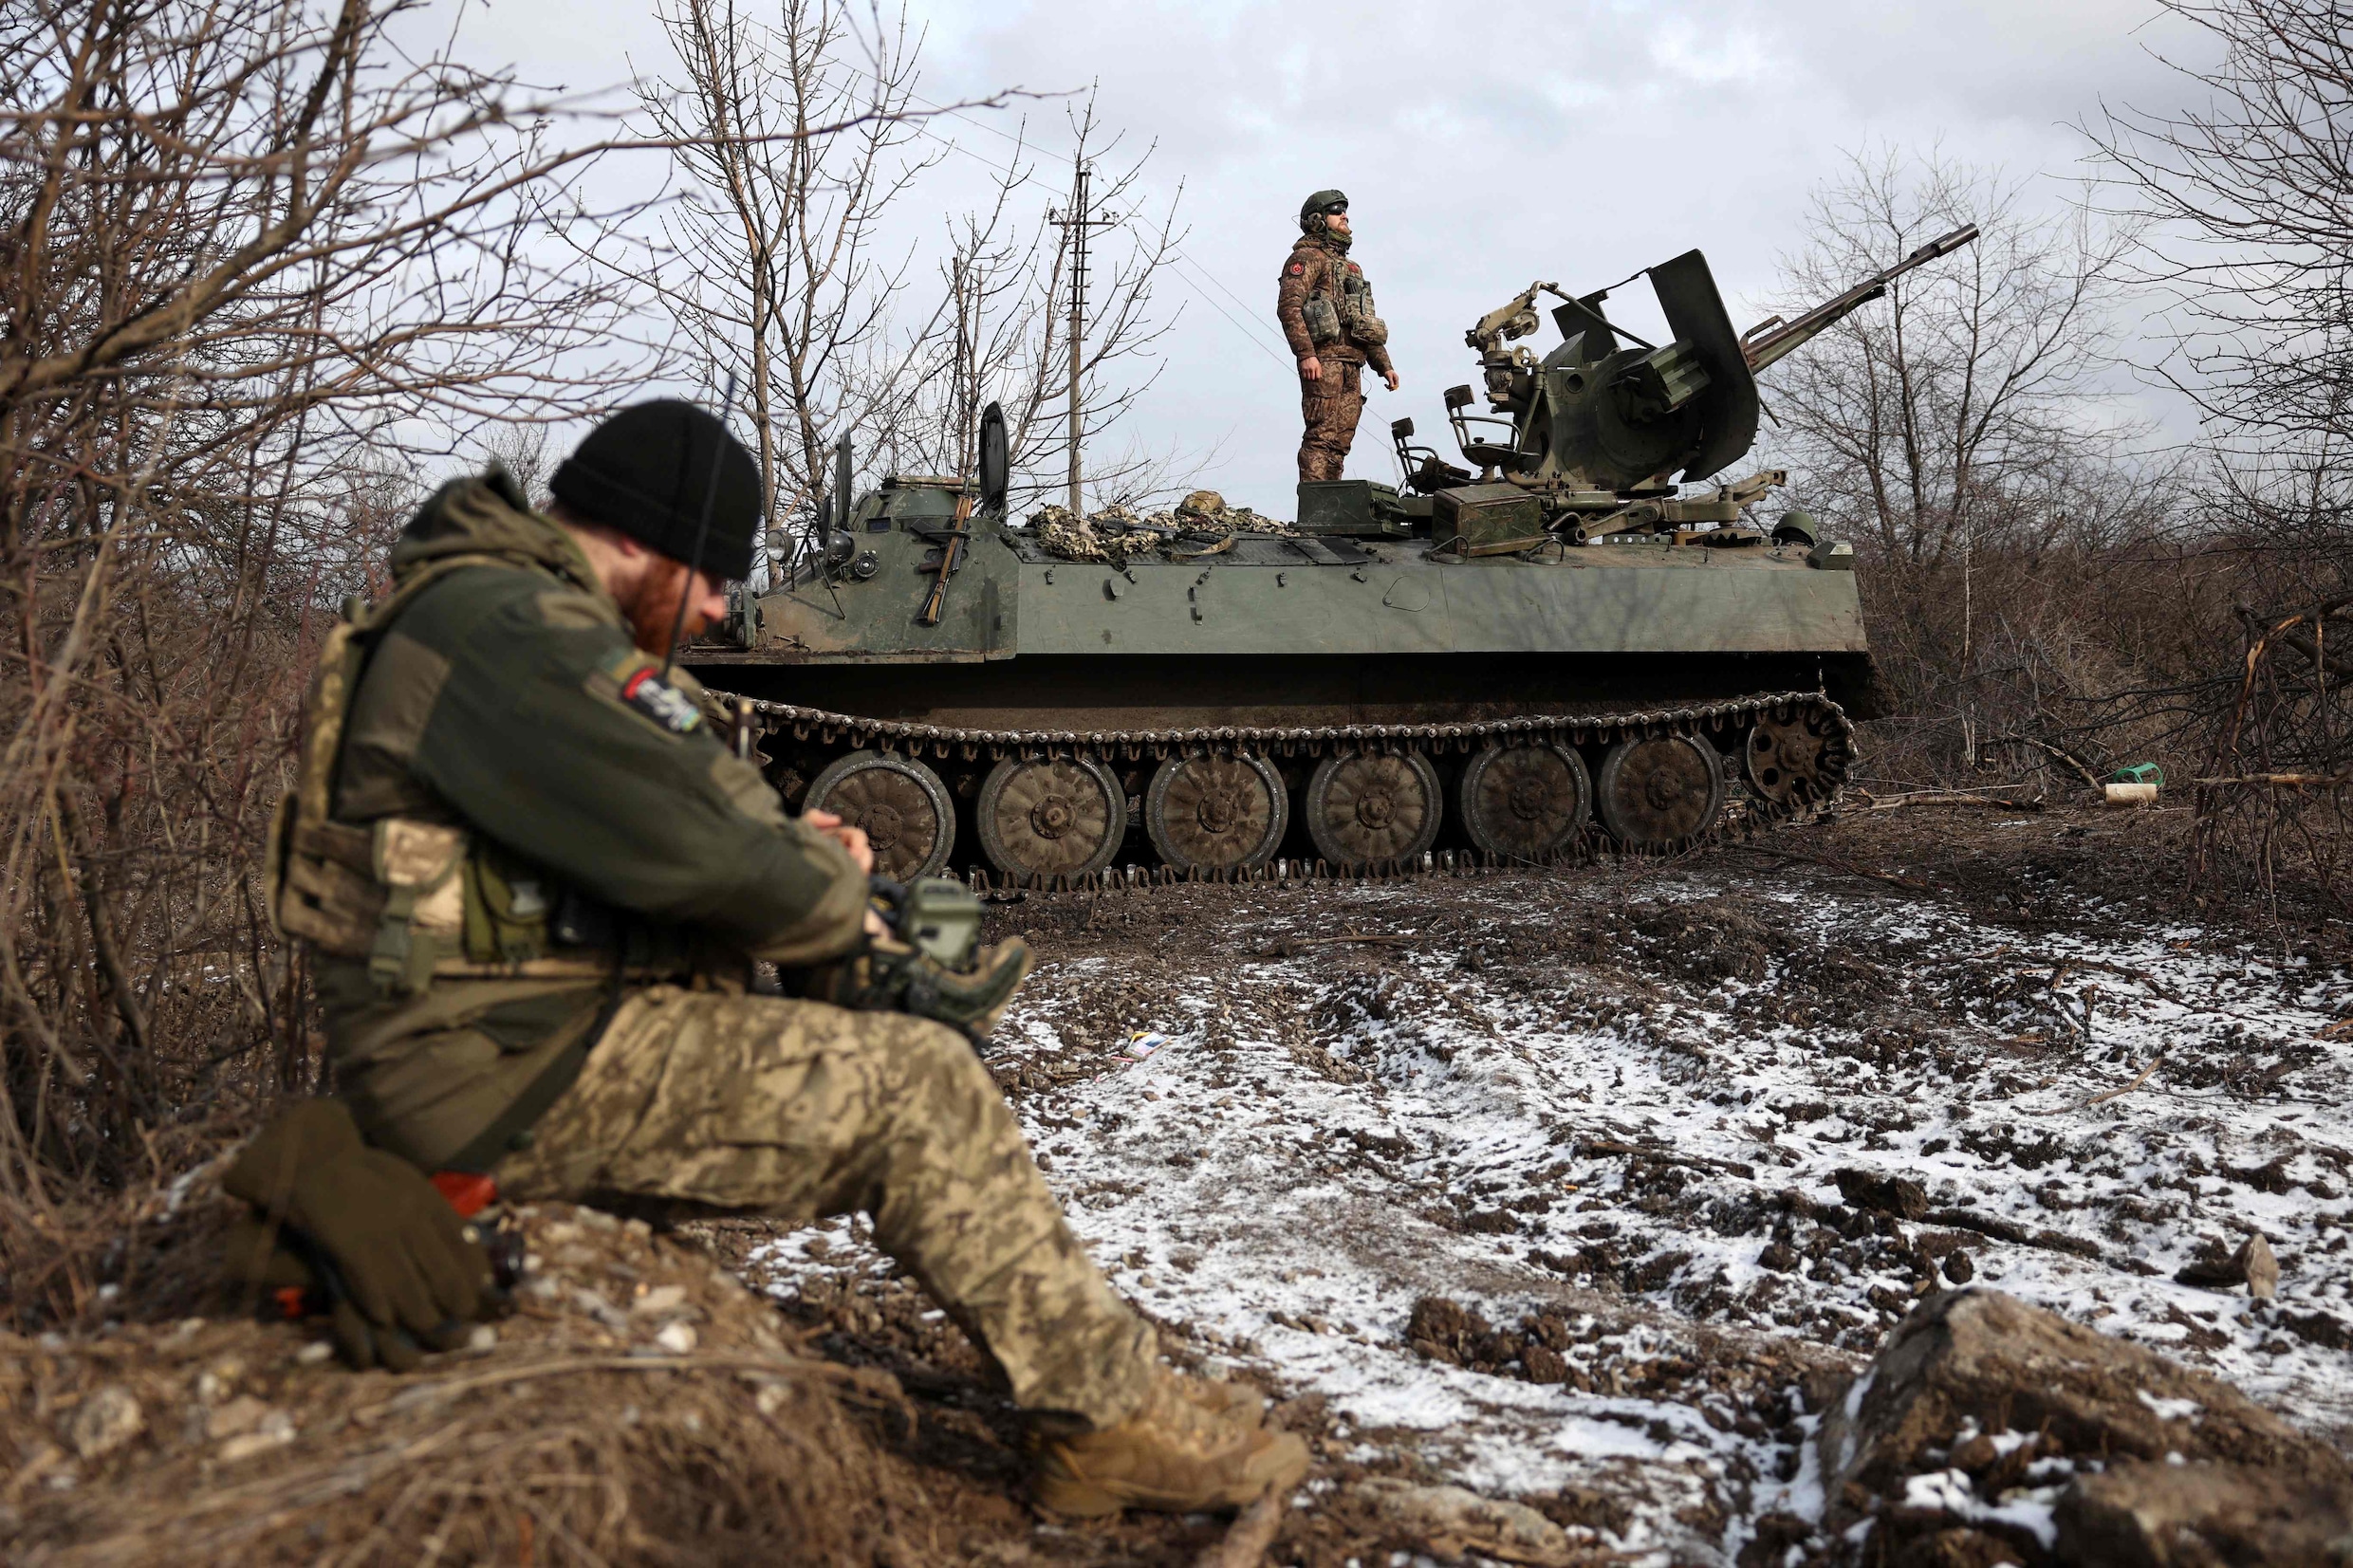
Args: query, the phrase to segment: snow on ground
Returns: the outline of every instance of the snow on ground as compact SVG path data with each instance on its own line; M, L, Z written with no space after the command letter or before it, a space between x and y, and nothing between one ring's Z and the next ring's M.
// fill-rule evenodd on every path
M1139 1304L1212 1356L1323 1400L1350 1458L1507 1495L1566 1498L1609 1546L1729 1561L1757 1513L1792 1503L1807 1371L1859 1360L1918 1294L1968 1278L2206 1366L2309 1428L2353 1428L2353 1258L2345 1239L2353 1134L2341 1108L2353 1058L2353 978L2185 926L2148 930L2089 897L2022 884L2030 921L1980 914L1927 884L1804 876L1722 854L1698 868L1356 888L1205 893L1143 941L1052 944L991 1057L1076 1227ZM2175 1272L2259 1230L2280 1253L2278 1302L2175 1282ZM1437 1296L1481 1315L1496 1333L1457 1339L1456 1366L1408 1344L1417 1301ZM1928 1213L1906 1218L1865 1211L1873 1177L1918 1182ZM1138 1061L1131 1032L1165 1037Z

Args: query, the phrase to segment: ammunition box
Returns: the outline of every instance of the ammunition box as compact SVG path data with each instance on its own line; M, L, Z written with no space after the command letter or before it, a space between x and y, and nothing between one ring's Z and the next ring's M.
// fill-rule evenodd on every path
M1301 533L1356 537L1407 537L1412 529L1405 506L1394 487L1364 480L1301 482L1298 487L1298 527Z
M1432 534L1441 548L1465 556L1500 553L1529 547L1548 538L1538 499L1527 491L1506 483L1454 488L1438 491L1435 498Z

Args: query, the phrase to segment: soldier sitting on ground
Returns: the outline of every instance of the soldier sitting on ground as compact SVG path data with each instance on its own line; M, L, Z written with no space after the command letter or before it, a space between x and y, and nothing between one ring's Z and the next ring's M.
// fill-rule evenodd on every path
M692 678L666 666L675 642L723 613L720 582L749 573L760 503L755 464L712 415L680 401L628 408L595 429L553 476L549 511L534 512L502 471L447 485L414 517L392 553L393 594L345 620L329 639L306 720L300 779L275 845L273 904L284 930L312 946L338 1100L301 1105L255 1139L226 1182L262 1212L232 1256L255 1282L327 1284L348 1359L409 1364L487 1304L488 1264L422 1172L482 1172L506 1198L755 1212L795 1225L852 1210L973 1339L1032 1422L1039 1501L1065 1513L1232 1506L1298 1479L1307 1461L1301 1440L1264 1426L1262 1401L1176 1374L1158 1363L1153 1331L1092 1266L1044 1183L1012 1116L957 1024L985 1032L1028 965L1018 950L911 988L933 1019L749 992L754 959L815 973L801 991L873 998L872 977L916 962L884 941L872 911L864 835L820 812L793 821L760 773L713 736Z

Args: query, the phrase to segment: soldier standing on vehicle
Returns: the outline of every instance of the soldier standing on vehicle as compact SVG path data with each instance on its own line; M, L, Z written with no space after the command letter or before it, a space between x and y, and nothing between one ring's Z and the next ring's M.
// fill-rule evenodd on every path
M1363 405L1361 372L1368 361L1393 393L1401 383L1387 353L1387 329L1375 311L1372 295L1360 266L1347 258L1352 237L1344 194L1329 189L1309 196L1299 213L1302 232L1284 267L1276 311L1299 370L1306 430L1297 459L1301 482L1341 478Z
M748 992L751 968L899 964L871 908L865 836L820 811L790 820L773 788L712 732L697 683L667 663L680 625L690 637L725 611L720 583L749 575L759 511L757 467L713 415L667 399L626 408L594 430L552 477L549 510L534 511L503 470L444 486L410 522L393 551L391 597L354 612L328 640L272 868L278 923L312 947L338 1101L301 1105L258 1137L225 1185L286 1225L279 1264L324 1280L349 1358L402 1363L473 1308L488 1270L444 1204L417 1202L426 1172L487 1172L505 1198L713 1208L803 1223L853 1210L973 1339L1033 1422L1039 1502L1068 1514L1236 1506L1305 1471L1305 1445L1263 1424L1263 1402L1173 1374L1158 1363L1154 1332L1108 1285L1063 1218L1009 1109L963 1032L985 1033L1028 966L1015 943L961 978L942 971L901 993L927 1017ZM804 989L873 1001L864 982Z

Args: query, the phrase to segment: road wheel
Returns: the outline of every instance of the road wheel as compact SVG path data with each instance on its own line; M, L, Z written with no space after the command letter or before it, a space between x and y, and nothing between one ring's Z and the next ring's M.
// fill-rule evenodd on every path
M1745 748L1748 777L1759 795L1779 805L1801 808L1833 794L1832 769L1846 743L1827 714L1809 706L1786 718L1772 713L1760 718L1752 728Z
M1169 757L1157 770L1144 800L1144 822L1149 838L1162 861L1176 871L1254 868L1266 864L1279 846L1288 824L1288 798L1273 765L1257 756L1209 752Z
M1305 802L1308 831L1318 852L1328 861L1351 867L1419 858L1434 842L1442 818L1442 802L1436 771L1428 760L1417 752L1363 753L1324 758L1310 777Z
M1475 848L1506 859L1544 860L1568 850L1589 818L1594 789L1585 765L1574 749L1556 744L1539 743L1478 751L1468 761L1458 784L1458 801L1465 830Z
M857 750L837 759L821 771L808 789L803 808L830 811L865 831L875 853L875 873L898 880L940 874L947 865L954 841L954 814L949 793L937 775L921 762L893 753Z
M984 781L976 803L976 826L984 855L998 871L1016 877L1075 876L1102 871L1114 860L1127 827L1125 797L1116 775L1099 759L1056 756L999 762Z
M1677 847L1713 828L1721 814L1724 791L1721 764L1717 752L1703 737L1692 734L1623 739L1613 746L1603 759L1595 794L1601 819L1614 838L1629 847L1658 849Z

